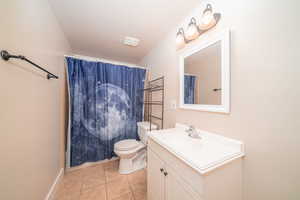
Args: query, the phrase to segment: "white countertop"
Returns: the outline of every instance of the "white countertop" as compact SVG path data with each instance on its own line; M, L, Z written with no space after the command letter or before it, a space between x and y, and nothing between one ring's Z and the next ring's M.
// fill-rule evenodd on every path
M157 131L152 131L149 133L149 137L183 161L190 166L202 174L204 174L229 162L244 156L244 146L242 142L211 133L205 131L197 130L202 138L202 139L191 138L185 130L186 126L178 124L177 123L176 128L159 130Z

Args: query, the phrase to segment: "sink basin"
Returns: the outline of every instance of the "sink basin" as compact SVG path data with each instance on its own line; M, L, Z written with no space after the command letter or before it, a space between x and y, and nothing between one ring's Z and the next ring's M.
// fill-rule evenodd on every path
M236 158L244 155L243 144L242 142L228 138L215 134L203 131L198 131L198 134L194 134L194 136L190 136L185 130L184 128L172 128L170 129L166 129L155 131L151 131L149 137L169 151L173 153L178 157L195 169L201 173L205 173L215 167L221 165L225 162L230 161Z

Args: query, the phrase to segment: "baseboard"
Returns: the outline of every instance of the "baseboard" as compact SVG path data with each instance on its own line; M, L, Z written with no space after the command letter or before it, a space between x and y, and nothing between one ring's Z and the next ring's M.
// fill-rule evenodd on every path
M52 185L46 197L45 196L45 200L53 200L55 196L57 190L60 182L62 180L64 172L64 170L62 167L61 169Z

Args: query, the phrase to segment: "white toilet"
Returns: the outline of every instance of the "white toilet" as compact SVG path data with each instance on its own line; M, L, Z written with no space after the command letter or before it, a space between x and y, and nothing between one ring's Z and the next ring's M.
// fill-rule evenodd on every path
M114 152L120 157L119 172L121 174L128 174L146 167L146 150L147 140L148 136L146 132L150 130L150 123L148 122L139 122L137 123L138 129L138 134L141 141L139 141L132 139L130 139L122 140L114 144ZM152 123L151 128L153 130L154 130L158 127Z

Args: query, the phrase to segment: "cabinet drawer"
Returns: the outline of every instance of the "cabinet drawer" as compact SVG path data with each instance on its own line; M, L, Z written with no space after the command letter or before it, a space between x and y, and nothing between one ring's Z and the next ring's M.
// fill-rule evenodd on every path
M149 137L148 144L148 148L152 151L156 153L168 166L169 167L173 169L181 179L185 182L197 193L201 196L203 196L203 189L204 181L203 176L202 176L196 171L180 159L176 157L173 153L170 152L154 141L150 138Z

